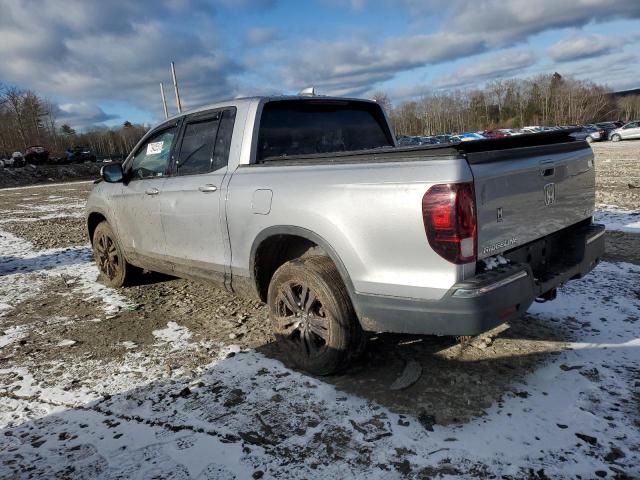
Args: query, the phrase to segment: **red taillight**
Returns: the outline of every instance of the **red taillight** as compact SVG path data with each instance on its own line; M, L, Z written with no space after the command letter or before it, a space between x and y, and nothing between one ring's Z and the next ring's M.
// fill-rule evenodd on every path
M432 186L424 195L422 201L422 210L425 229L430 246L441 256L447 260L457 264L472 262L476 260L476 240L477 232L475 198L472 183L460 183L458 184L440 184Z

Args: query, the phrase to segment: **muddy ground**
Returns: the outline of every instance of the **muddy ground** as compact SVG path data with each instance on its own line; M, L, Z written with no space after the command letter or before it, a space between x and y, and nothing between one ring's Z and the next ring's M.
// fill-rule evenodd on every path
M70 392L79 384L87 384L93 392L104 393L99 386L105 377L104 365L121 364L134 352L145 358L155 379L192 377L231 345L256 351L277 361L282 357L273 342L264 305L203 284L146 273L140 285L119 290L120 303L105 310L104 302L77 286L84 273L46 274L46 270L90 258L82 208L92 183L0 190L0 230L13 235L33 251L34 259L0 257L3 275L34 272L29 282L38 282L42 287L29 294L29 285L15 285L20 294L6 296L10 311L1 319L4 333L23 328L19 341L1 350L0 370L18 366L27 368L40 386L54 385L62 378ZM406 423L418 421L428 430L435 425L461 425L484 415L488 408L507 399L527 395L520 387L530 374L560 353L582 332L596 327L580 318L542 318L537 314L533 314L463 343L451 338L396 335L372 335L363 358L341 375L316 380L407 417ZM640 172L640 142L594 144L597 169L597 203L640 211ZM608 232L606 260L640 265L640 234ZM159 348L157 332L173 322L188 331L190 348ZM416 383L402 391L390 390L390 386L408 366L423 371ZM476 465L464 470L465 475L482 477L486 471ZM447 466L441 464L431 474L447 474ZM630 409L637 418L640 405L637 401ZM50 254L47 249L69 249Z

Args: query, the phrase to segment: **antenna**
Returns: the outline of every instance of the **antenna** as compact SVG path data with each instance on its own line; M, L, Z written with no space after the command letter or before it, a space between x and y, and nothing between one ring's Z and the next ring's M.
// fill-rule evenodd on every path
M173 61L172 60L171 65L172 77L173 81L176 100L177 112L180 113L182 112L181 103L180 99L178 86L175 69L175 65Z
M314 87L308 87L306 88L305 88L298 93L299 96L316 96L316 92Z
M163 82L160 82L160 90L163 107L165 116L165 119L169 118L168 117L168 113L165 95L164 91Z

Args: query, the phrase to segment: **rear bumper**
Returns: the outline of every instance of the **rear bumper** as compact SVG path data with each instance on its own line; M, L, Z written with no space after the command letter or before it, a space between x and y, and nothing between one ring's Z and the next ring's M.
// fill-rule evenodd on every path
M582 277L595 267L604 253L604 226L592 224L574 233L575 249L581 251L580 260L569 265L564 264L556 266L544 279L536 279L529 264L523 263L514 263L477 275L471 279L454 285L441 300L433 301L357 294L354 302L362 327L367 331L446 335L476 335L523 315L534 300L569 280Z

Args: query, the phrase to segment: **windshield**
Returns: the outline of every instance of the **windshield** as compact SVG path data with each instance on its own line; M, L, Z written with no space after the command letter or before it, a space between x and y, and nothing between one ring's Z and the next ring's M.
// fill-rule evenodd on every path
M269 102L265 105L262 114L258 139L257 161L269 158L351 151L393 146L391 135L381 109L377 104L368 102L324 100L289 100Z

